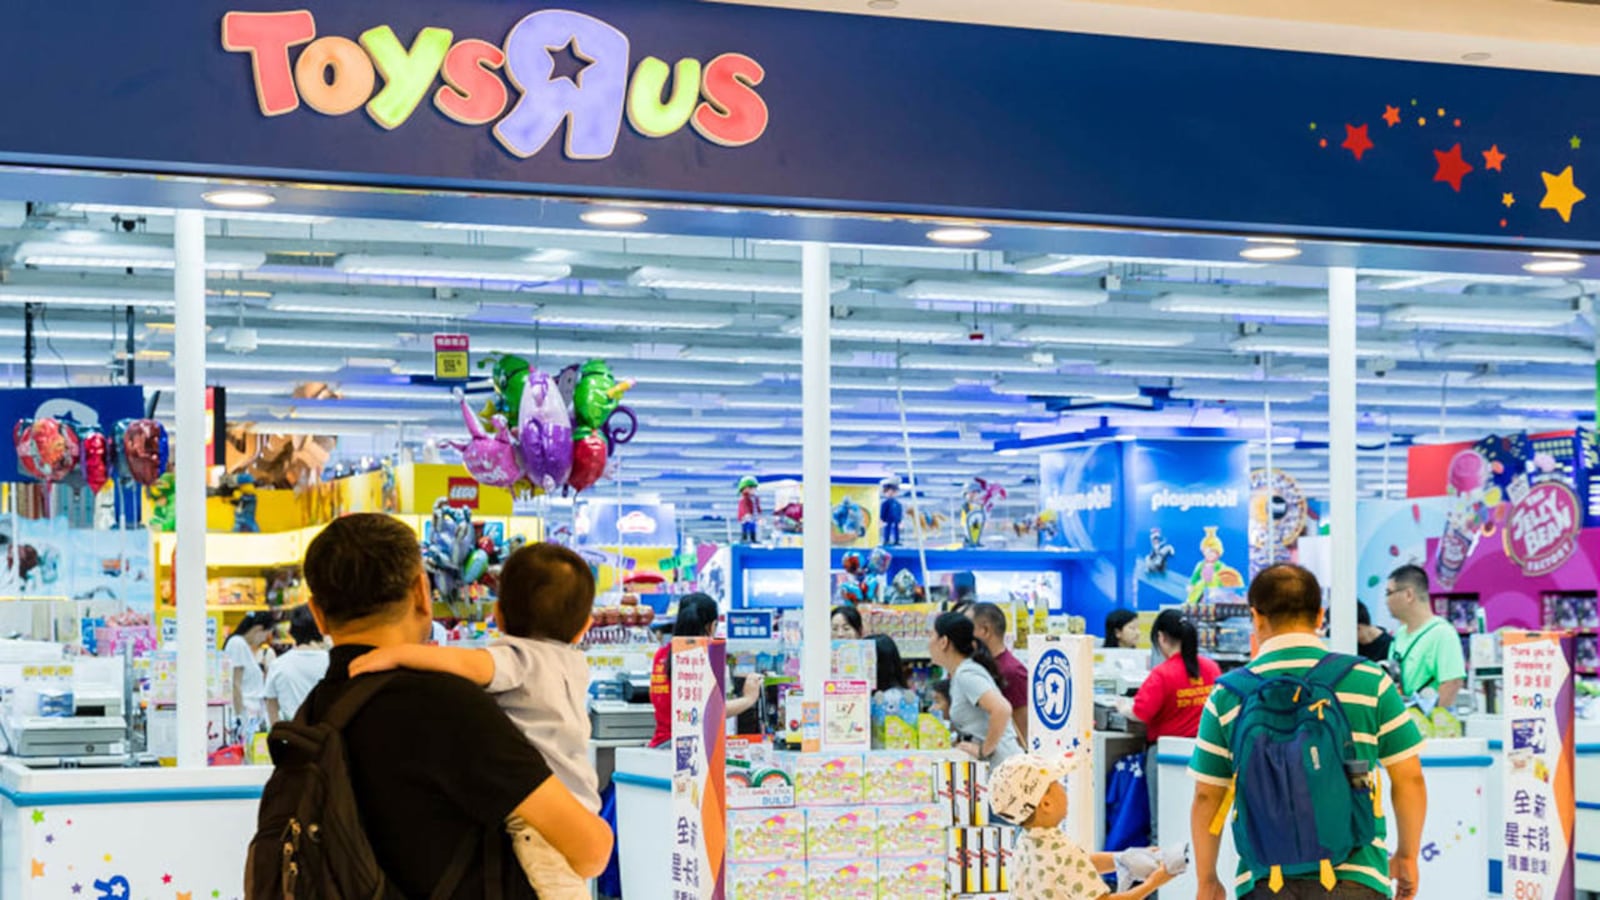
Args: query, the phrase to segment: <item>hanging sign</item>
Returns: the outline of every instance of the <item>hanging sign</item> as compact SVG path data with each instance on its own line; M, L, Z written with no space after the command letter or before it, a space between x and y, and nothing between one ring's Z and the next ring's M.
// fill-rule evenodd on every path
M1533 900L1554 900L1574 895L1574 720L1573 637L1560 632L1505 632L1503 636L1506 704L1503 739L1506 764L1503 787L1505 896Z
M439 381L457 381L464 382L470 379L469 352L470 340L467 334L434 334L434 343L435 379Z
M1067 777L1068 796L1090 796L1093 792L1093 769L1088 763L1093 749L1093 647L1091 639L1081 636L1051 636L1030 638L1028 674L1028 698L1029 722L1026 750L1049 759L1072 753L1081 760ZM1068 830L1083 847L1094 843L1093 807L1089 804L1072 804L1067 823Z
M672 645L671 701L673 750L675 761L672 791L672 843L671 870L672 900L721 900L724 896L724 869L726 805L725 782L725 699L723 681L726 669L726 645L723 641L700 638L674 638Z
M1564 564L1576 553L1578 537L1582 529L1582 512L1577 496L1567 485L1558 481L1544 481L1529 488L1512 505L1503 532L1506 555L1517 564L1528 578L1550 574Z
M731 640L771 640L774 635L774 612L769 610L730 610L724 616L727 638Z

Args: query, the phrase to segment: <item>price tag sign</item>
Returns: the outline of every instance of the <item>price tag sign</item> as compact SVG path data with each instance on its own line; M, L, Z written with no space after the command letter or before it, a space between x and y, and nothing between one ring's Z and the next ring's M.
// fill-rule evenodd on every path
M469 336L465 334L435 334L434 339L435 379L441 381L466 381L470 378L469 355Z

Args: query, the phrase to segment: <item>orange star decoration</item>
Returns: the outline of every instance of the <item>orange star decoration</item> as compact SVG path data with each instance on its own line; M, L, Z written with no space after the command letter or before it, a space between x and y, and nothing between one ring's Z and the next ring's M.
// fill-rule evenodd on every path
M31 879L39 879L45 877L45 863L34 858L31 862Z
M192 900L192 892L176 892L176 900Z
M1399 107L1389 106L1386 105L1385 112L1382 118L1391 128L1396 126L1400 123L1401 117L1401 113Z
M1485 161L1484 168L1486 171L1490 170L1503 172L1503 162L1507 158L1505 154L1498 150L1498 146L1494 145L1489 150L1483 151L1483 156Z
M1473 167L1464 161L1461 154L1461 144L1456 144L1448 151L1434 151L1438 165L1438 169L1433 180L1449 184L1455 192L1460 192L1462 179L1469 173L1473 171Z
M1509 208L1515 205L1515 199L1514 194L1508 192L1503 194L1502 202L1505 207Z
M1546 194L1540 205L1540 209L1551 209L1556 211L1564 221L1570 223L1574 206L1585 199L1586 195L1575 186L1573 168L1569 166L1559 175L1541 172L1546 189Z
M1341 146L1352 152L1358 162L1363 158L1365 152L1375 147L1369 136L1369 127L1366 123L1358 127L1346 124L1347 137Z

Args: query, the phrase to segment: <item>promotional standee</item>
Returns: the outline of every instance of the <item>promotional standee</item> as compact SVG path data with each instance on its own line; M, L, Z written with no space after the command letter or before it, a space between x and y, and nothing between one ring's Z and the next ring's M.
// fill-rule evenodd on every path
M725 895L726 794L725 769L726 754L724 674L726 670L726 643L704 639L674 638L672 646L672 692L671 703L674 770L672 780L672 853L671 870L672 900L721 900Z
M1507 631L1503 636L1506 697L1503 738L1506 766L1503 776L1503 896L1526 899L1573 897L1575 882L1575 757L1574 730L1573 637L1560 633Z
M1095 847L1096 800L1093 787L1093 661L1094 639L1082 636L1044 636L1031 639L1029 655L1029 729L1026 750L1050 759L1071 753L1076 762L1067 781L1070 803L1065 827L1079 847Z

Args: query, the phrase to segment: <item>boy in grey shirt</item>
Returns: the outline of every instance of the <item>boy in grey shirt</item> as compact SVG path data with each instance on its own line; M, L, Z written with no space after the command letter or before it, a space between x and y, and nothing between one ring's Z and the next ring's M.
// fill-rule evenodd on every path
M402 668L454 674L485 687L540 753L564 786L594 813L599 811L597 775L588 761L589 719L587 713L588 666L585 655L576 646L591 624L596 582L586 561L569 549L551 544L533 544L516 551L503 567L496 615L504 637L486 649L452 648L411 645L380 649L362 656L351 665L351 676ZM585 881L572 870L563 856L517 817L507 822L519 860L539 896L548 900L586 900L591 896Z

